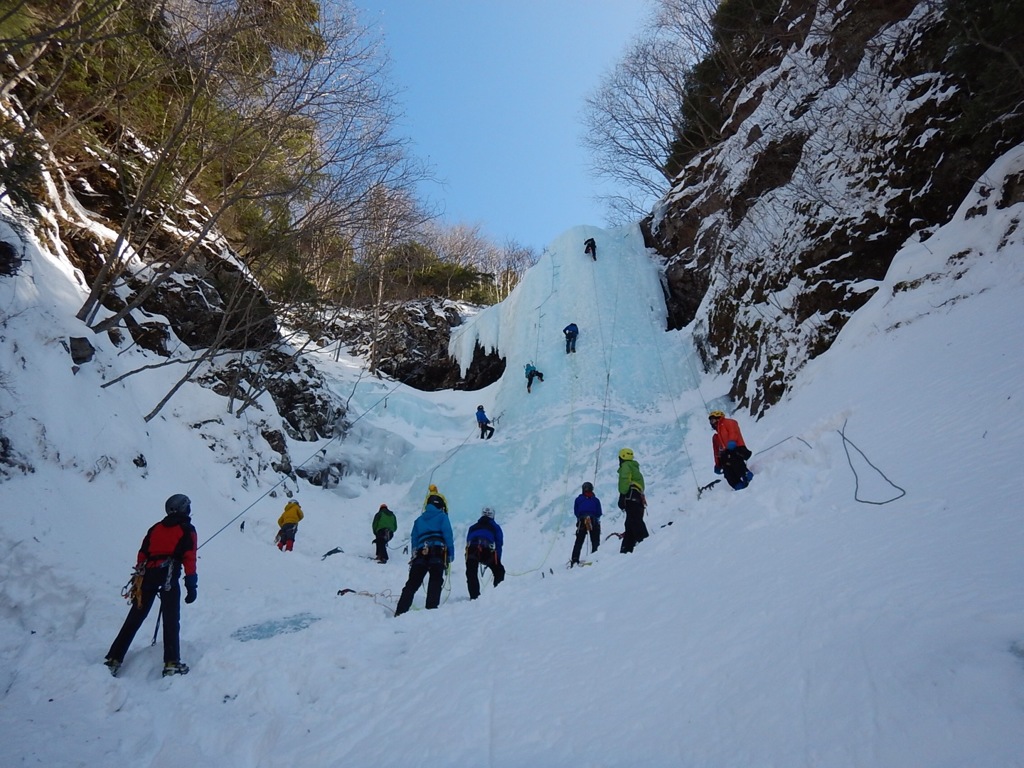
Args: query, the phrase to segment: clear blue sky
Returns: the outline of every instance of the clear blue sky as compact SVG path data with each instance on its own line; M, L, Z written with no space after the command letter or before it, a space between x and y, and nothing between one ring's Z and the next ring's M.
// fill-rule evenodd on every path
M501 245L508 236L540 252L552 239L574 225L605 225L603 206L593 200L595 181L588 175L588 155L580 145L583 101L619 59L631 38L639 32L650 9L649 0L354 0L364 23L381 33L392 59L392 80L399 89L404 116L400 128L413 142L413 152L430 164L441 183L424 187L424 195L443 208L445 223L479 224L483 233Z

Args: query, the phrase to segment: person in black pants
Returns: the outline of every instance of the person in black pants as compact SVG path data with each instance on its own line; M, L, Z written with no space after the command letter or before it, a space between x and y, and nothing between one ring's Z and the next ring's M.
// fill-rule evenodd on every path
M180 593L179 579L182 569L185 573L186 603L191 604L197 598L197 580L196 563L197 535L190 519L190 499L183 494L175 494L165 501L165 518L150 528L144 538L137 556L136 577L130 594L131 608L104 661L112 675L116 676L135 635L143 623L158 596L161 604L160 610L163 623L163 676L189 673L189 667L180 661L179 635L180 613Z
M454 545L452 528L447 513L428 501L424 510L414 523L410 540L410 545L413 553L408 579L401 593L395 612L396 617L405 613L411 608L414 596L425 579L429 576L426 599L426 609L436 609L439 605L444 579L444 572L453 559Z
M577 520L576 536L570 562L571 566L579 564L579 560L583 544L589 534L592 553L599 549L601 527L600 520L602 513L601 501L594 493L594 488L591 482L584 482L582 486L582 492L574 502L574 513Z
M576 342L579 331L578 327L575 323L571 323L562 330L566 341L566 354L575 353L576 351Z
M527 381L527 392L530 393L532 388L532 383L535 378L542 382L544 381L544 375L531 362L525 366L524 370Z
M476 417L480 431L480 439L490 439L494 433L494 428L490 426L491 422L485 413L483 405L479 405L476 412Z
M503 539L503 531L494 519L494 509L484 506L481 516L477 522L470 526L467 532L466 561L466 570L467 586L470 599L476 599L480 594L478 568L482 565L490 569L493 574L495 588L505 578L505 569L501 562Z
M618 507L625 512L625 528L620 549L620 553L629 553L633 551L636 544L644 540L649 534L643 518L646 505L644 480L631 448L622 448L619 453L619 462L618 485L619 494Z
M395 515L385 504L381 504L378 511L374 516L371 526L374 534L374 542L376 549L376 558L378 562L383 564L388 562L388 543L392 538L397 530L397 520Z

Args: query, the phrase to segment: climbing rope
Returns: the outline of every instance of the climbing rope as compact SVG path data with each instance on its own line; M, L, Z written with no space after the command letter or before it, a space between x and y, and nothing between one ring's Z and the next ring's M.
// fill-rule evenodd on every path
M602 411L602 418L597 445L594 455L594 476L595 482L600 470L601 453L610 433L607 422L611 392L610 384L611 376L611 362L608 351L611 347L605 343L603 329L604 322L600 312L600 302L594 302L598 316L598 323L606 374ZM619 259L617 263L612 308L612 322L610 332L611 344L614 344L618 315L619 289L622 282L621 275L624 260ZM598 293L595 273L592 269L595 297Z
M654 315L652 306L652 311L647 316L652 342L648 347L654 350L662 382L662 390L671 407L673 414L673 423L678 431L683 434L680 414L677 410L671 381L668 375L658 340L664 330L654 325ZM694 462L688 451L685 440L680 438L679 442L686 457L694 485L698 492L698 498L700 498L701 485L694 468ZM702 400L704 399L699 386L700 378L695 375L694 379ZM692 367L692 359L687 355L687 359Z
M376 593L372 592L347 588L343 588L337 592L337 596L343 596L347 594L353 594L372 598L374 603L393 611L395 606L380 601L387 600L397 604L397 601L393 594L392 590L388 589Z
M428 478L428 484L433 483L433 477L435 472L461 450L474 435L475 434L479 434L479 428L477 427L470 431L470 432L464 440L447 454L445 458L433 467Z
M284 476L253 501L234 517L226 523L197 547L197 551L207 544L250 510L288 480L288 476ZM349 426L353 426L388 397L399 387L405 384L405 380L398 380L394 386L356 417ZM332 443L343 436L340 432L330 439L296 467L301 468L315 458Z
M854 499L861 503L877 505L882 505L893 502L906 495L906 491L893 482L877 467L869 460L862 450L845 435L847 421L844 421L843 429L837 431L843 441L843 445L850 468L854 475L855 481L855 486ZM848 445L853 447L862 457L869 466L873 469L891 486L900 492L899 494L892 498L885 501L874 501L863 499L859 497L859 477L853 463L849 452Z

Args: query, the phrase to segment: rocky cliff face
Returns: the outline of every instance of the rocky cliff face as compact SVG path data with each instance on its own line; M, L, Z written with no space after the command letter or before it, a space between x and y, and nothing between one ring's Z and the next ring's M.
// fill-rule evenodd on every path
M382 308L379 322L374 323L372 310L346 310L327 326L329 335L343 344L353 353L369 360L376 357L380 371L415 388L427 391L454 389L476 390L495 382L504 373L505 361L495 352L486 353L478 345L473 361L463 378L458 363L447 353L452 329L463 323L466 312L474 310L452 301L437 298L398 303L387 303ZM375 325L381 329L375 333ZM375 337L377 349L373 349Z
M871 296L897 250L911 238L927 239L933 227L946 221L983 170L999 154L1023 139L1021 116L992 114L982 130L968 131L964 123L965 104L973 98L969 85L949 65L959 30L952 27L943 4L929 1L855 2L786 2L773 30L750 43L749 57L763 65L729 92L730 112L721 141L691 159L645 225L648 244L665 257L670 329L692 326L706 369L732 374L731 397L755 416L781 398L805 362L826 351L852 314Z

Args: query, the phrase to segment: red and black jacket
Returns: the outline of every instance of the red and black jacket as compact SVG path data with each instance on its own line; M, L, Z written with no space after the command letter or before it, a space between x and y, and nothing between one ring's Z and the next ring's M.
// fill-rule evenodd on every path
M171 560L171 566L177 573L179 568L183 568L186 576L195 576L196 569L197 533L188 516L179 514L173 514L166 517L161 521L151 527L144 538L138 554L137 565L143 565L148 569L165 567Z

